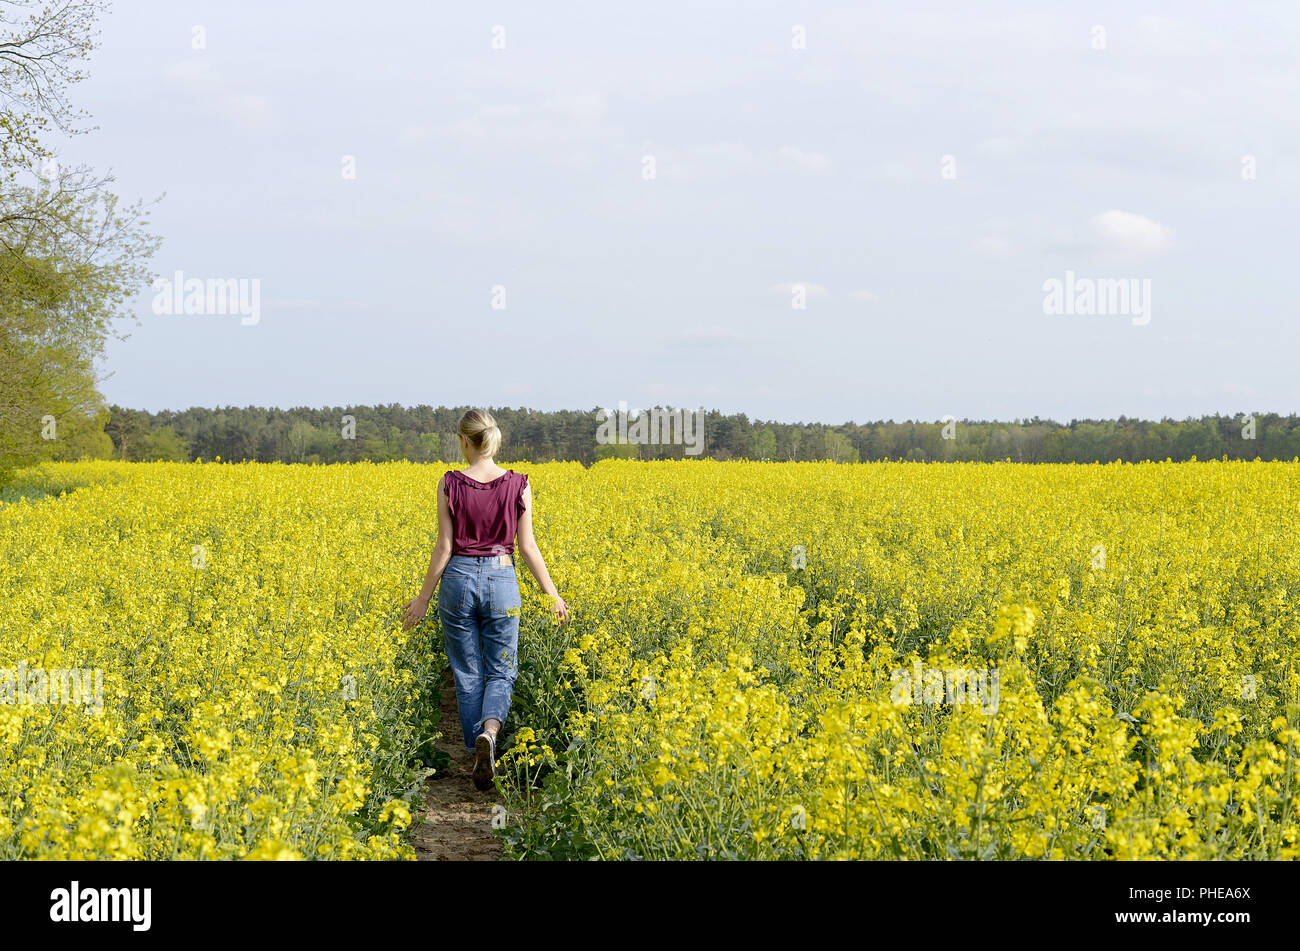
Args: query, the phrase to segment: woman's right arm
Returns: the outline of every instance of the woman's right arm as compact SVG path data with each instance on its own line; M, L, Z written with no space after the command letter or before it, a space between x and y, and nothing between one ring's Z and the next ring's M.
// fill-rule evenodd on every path
M517 525L517 542L520 556L541 587L544 593L553 598L555 602L552 608L561 624L569 618L569 607L559 594L549 575L545 562L534 537L532 522L532 506L531 485L526 485L521 496L523 510L520 514Z
M445 478L440 478L437 491L438 501L438 534L422 589L417 597L403 606L404 614L403 630L408 630L420 621L427 612L428 605L452 554L452 525L444 482Z

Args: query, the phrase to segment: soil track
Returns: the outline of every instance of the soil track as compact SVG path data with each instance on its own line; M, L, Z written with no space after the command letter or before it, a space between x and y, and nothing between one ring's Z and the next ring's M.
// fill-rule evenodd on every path
M413 843L419 860L440 861L491 861L504 859L503 847L494 836L491 827L493 805L500 800L495 790L478 791L470 778L474 756L465 752L456 704L455 692L449 668L444 674L441 692L439 732L443 734L435 743L435 749L446 752L451 758L450 767L426 781L423 822L414 832Z

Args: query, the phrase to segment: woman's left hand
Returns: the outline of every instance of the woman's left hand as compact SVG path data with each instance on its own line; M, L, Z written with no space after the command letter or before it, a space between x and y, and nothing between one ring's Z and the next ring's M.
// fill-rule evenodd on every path
M403 622L403 631L409 630L416 625L425 617L428 607L429 599L418 596L403 606L404 615Z

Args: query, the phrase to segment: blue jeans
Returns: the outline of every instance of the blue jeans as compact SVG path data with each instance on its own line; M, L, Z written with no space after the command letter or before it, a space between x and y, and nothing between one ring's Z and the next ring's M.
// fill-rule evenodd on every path
M438 608L443 630L444 643L456 688L458 709L466 751L474 753L474 742L487 719L496 718L504 727L517 674L517 653L521 598L512 556L505 556L508 564L501 564L502 556L453 555L442 575L438 593Z

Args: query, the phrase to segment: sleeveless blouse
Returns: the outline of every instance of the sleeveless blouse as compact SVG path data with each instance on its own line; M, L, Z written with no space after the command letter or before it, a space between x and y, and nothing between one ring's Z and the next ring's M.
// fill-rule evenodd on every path
M509 470L488 483L481 483L465 475L459 470L448 470L443 478L452 524L452 555L483 556L507 554L513 555L518 518L523 512L522 494L528 483L528 475Z

